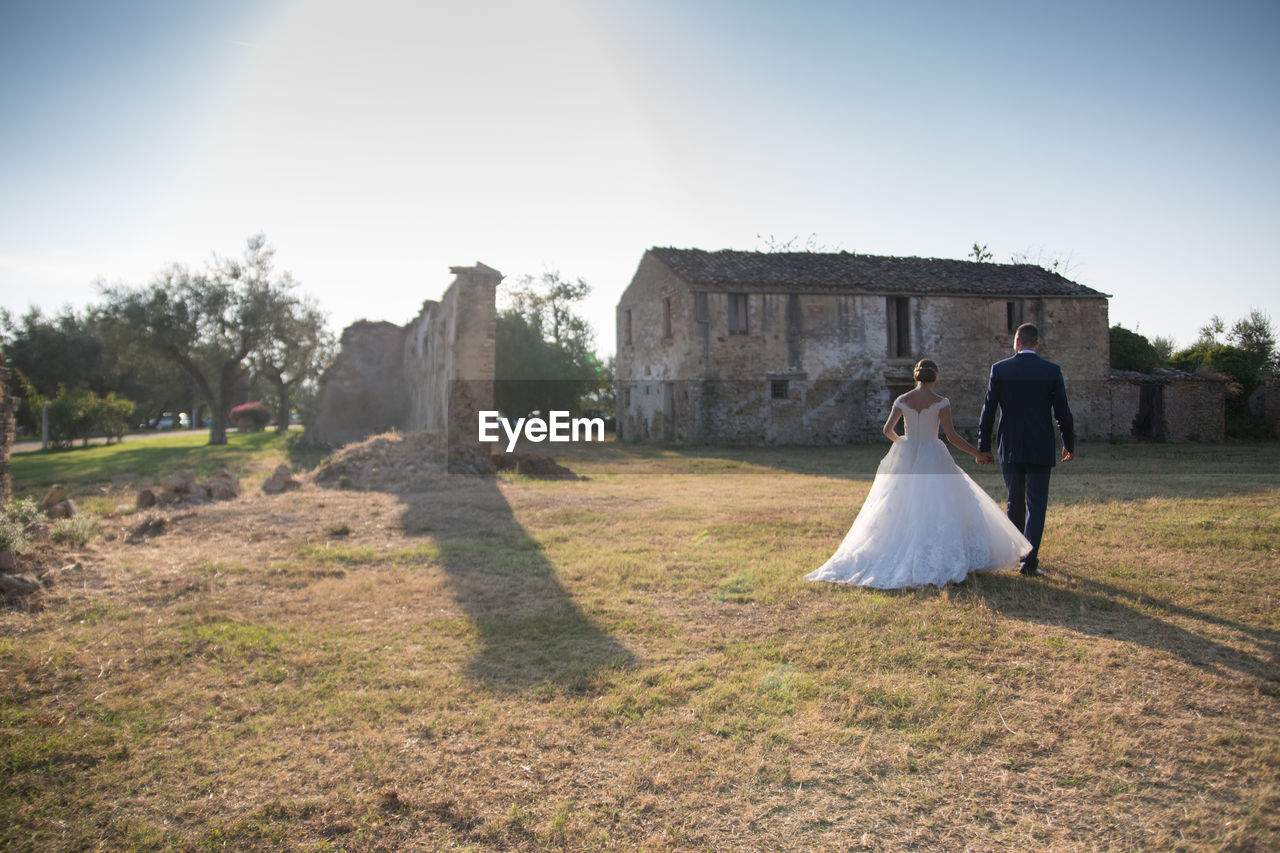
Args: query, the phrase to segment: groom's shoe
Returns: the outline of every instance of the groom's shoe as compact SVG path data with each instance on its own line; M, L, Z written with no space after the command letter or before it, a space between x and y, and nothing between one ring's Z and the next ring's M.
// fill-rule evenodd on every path
M1045 574L1040 570L1036 564L1022 564L1020 571L1021 575L1029 577L1041 577Z

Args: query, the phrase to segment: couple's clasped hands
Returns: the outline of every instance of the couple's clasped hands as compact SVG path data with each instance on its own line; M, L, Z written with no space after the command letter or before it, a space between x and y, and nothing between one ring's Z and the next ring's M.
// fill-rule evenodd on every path
M979 452L974 455L975 462L981 466L985 466L994 464L994 457L992 453L988 452ZM1067 462L1072 461L1075 454L1065 448L1062 449L1062 461Z

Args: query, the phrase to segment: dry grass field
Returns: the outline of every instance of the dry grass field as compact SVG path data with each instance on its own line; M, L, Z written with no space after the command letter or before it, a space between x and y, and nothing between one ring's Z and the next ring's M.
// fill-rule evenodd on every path
M920 850L1271 850L1280 842L1280 446L1083 445L1078 460L1056 470L1040 580L987 574L945 589L888 592L810 584L801 579L837 546L862 500L884 448L730 449L636 447L582 444L557 456L587 480L554 483L517 477L432 479L403 494L308 487L273 498L253 488L284 453L228 457L250 486L239 500L170 513L163 533L130 543L129 478L107 466L58 470L81 504L102 514L101 535L79 550L43 544L32 552L49 585L37 604L0 610L0 848L12 850ZM997 496L999 471L966 467ZM45 470L16 485L34 492Z

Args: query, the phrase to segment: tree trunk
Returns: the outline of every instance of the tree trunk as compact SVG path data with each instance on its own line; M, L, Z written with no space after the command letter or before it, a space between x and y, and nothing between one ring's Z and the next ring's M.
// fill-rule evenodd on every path
M277 378L271 378L276 388L277 397L276 420L277 424L276 431L280 433L288 432L289 424L289 401L288 384Z
M212 417L209 445L225 445L228 443L227 434L227 416L221 404L219 402L215 407Z
M202 393L213 409L213 414L209 445L223 445L227 444L226 431L226 408L222 405L222 401L216 396L206 377L196 364L189 358L175 351L169 353L174 359L193 379ZM224 366L223 375L227 372Z
M227 431L227 422L231 398L234 393L240 365L239 360L225 362L220 371L219 383L217 399L213 401L212 424L209 445L224 445L228 444Z

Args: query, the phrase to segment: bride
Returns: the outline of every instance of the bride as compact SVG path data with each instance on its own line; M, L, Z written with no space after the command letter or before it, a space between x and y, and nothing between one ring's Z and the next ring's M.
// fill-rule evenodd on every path
M853 524L834 555L805 579L883 588L905 588L963 581L970 572L1017 567L1019 558L1031 550L1031 543L1017 530L994 500L957 466L938 435L940 425L950 443L979 460L979 451L957 434L953 426L949 400L933 392L939 369L934 361L924 358L914 367L915 388L895 400L882 432L894 443L879 466L871 488ZM894 428L900 418L905 422L906 436L899 436Z

